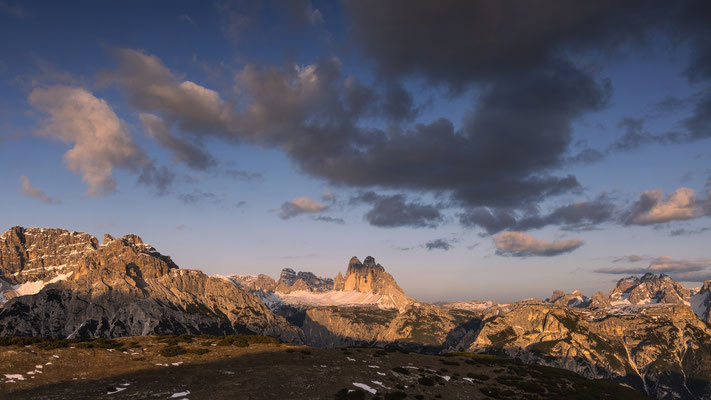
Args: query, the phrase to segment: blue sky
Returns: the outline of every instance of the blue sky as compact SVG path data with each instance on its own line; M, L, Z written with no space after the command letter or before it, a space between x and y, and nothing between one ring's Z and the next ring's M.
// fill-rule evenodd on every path
M67 228L96 235L137 233L184 268L197 268L211 274L264 273L275 276L286 266L332 277L344 270L350 257L372 255L390 271L409 295L426 301L547 297L554 290L607 291L619 277L646 271L664 272L692 286L711 278L711 260L708 253L711 175L710 66L703 62L711 51L700 39L709 32L695 18L708 10L699 2L655 3L644 12L607 5L586 11L552 12L554 4L534 10L542 26L519 20L521 12L490 4L441 4L434 14L432 4L413 2L407 12L402 3L297 1L287 7L277 2L129 2L99 5L93 2L16 2L0 1L0 177L3 187L0 215L5 230L13 225ZM490 22L490 15L507 16L499 23ZM584 162L573 158L582 152L590 156Z

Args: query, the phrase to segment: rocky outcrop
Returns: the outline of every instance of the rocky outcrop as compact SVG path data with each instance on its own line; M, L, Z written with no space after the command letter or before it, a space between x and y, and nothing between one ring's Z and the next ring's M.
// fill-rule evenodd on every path
M593 309L606 309L612 306L609 297L602 292L596 292L590 299L589 307Z
M15 228L0 237L4 244L0 249L0 276L14 288L4 293L9 299L0 310L0 335L7 336L21 335L61 337L76 336L105 337L159 333L254 333L274 336L287 341L301 342L304 338L301 331L270 311L263 303L249 293L222 279L208 276L198 271L179 269L169 257L162 255L135 235L129 235L116 239L106 236L102 246L93 236L57 229Z
M572 307L577 307L581 308L588 307L591 303L590 299L583 295L582 291L576 290L568 294L559 290L553 292L551 297L545 301L552 304L565 306Z
M302 325L308 344L320 347L336 347L360 345L377 346L395 346L411 350L431 352L439 352L458 342L469 332L476 330L481 322L480 314L464 310L452 310L430 305L410 306L405 312L389 309L381 309L373 307L358 308L348 307L318 307L307 310Z
M274 291L277 287L277 281L265 274L253 275L243 275L233 274L224 278L232 282L241 288L250 291Z
M296 272L290 268L286 268L281 271L279 280L275 291L283 293L290 293L296 291L325 292L331 290L334 284L334 279L319 277L310 272Z

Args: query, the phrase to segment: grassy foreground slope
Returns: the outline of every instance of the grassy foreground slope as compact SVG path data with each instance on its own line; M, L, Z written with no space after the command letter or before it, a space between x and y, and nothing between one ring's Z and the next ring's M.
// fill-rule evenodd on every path
M0 342L0 398L25 399L211 399L434 399L645 399L641 393L615 382L588 380L567 370L525 365L495 357L466 354L453 354L446 357L403 352L391 349L363 348L323 349L281 344L272 339L258 336L153 336L124 338L113 340L53 340L6 338Z

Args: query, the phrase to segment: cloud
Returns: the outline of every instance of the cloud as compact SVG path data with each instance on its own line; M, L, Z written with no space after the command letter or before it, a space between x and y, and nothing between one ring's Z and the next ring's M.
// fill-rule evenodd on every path
M671 275L675 280L690 281L703 281L707 279L711 279L711 259L707 258L691 259L676 259L666 256L659 257L644 257L641 259L649 261L647 267L640 266L618 267L610 267L597 269L593 272L607 274L619 274L628 275L650 273L663 273Z
M346 222L341 218L339 218L327 216L313 216L312 219L316 221L327 222L338 224L343 224Z
M339 185L354 187L380 187L403 190L423 191L450 196L454 202L467 209L480 206L523 207L547 198L580 189L580 185L574 175L556 176L550 172L565 164L574 120L587 112L597 110L606 104L610 91L609 82L593 79L590 74L563 60L487 85L459 130L448 119L438 119L426 124L408 124L420 111L411 94L398 84L363 86L352 76L343 76L339 59L323 59L309 65L295 65L281 69L248 64L234 75L240 97L240 108L229 104L216 92L180 78L163 65L157 57L133 50L118 49L113 52L119 62L117 70L104 76L106 81L118 83L127 94L131 105L141 112L156 115L169 127L175 124L180 135L194 140L176 142L168 129L160 130L164 145L174 152L189 143L195 145L178 153L183 160L194 160L189 156L201 147L196 137L215 136L230 143L248 142L256 145L280 148L292 158L301 171ZM400 128L383 130L371 126L372 119L406 124ZM204 164L192 162L197 168Z
M197 26L197 25L194 21L189 15L185 14L182 14L178 16L178 20L192 26Z
M195 205L201 202L209 202L213 204L218 204L223 203L227 200L225 195L219 195L215 193L202 191L202 190L195 189L189 193L185 193L178 195L178 199L182 201L183 203L191 205Z
M642 256L638 255L631 255L627 256L619 257L613 260L613 263L625 262L632 263L636 262L641 261L647 258L647 257Z
M438 249L446 251L450 249L452 245L451 241L444 239L435 239L424 244L424 246L427 250L431 251L432 250Z
M442 223L444 219L438 207L417 202L409 202L405 196L401 194L389 195L379 195L371 191L360 194L351 198L349 204L365 203L373 206L365 215L365 218L371 225L381 227L404 227L406 226L415 228L428 227L432 228Z
M609 146L609 151L618 151L629 152L637 149L643 146L651 144L657 144L678 143L685 140L676 132L670 132L663 134L653 134L644 130L645 118L637 118L625 117L618 124L618 128L623 128L625 133Z
M243 180L250 181L257 180L263 178L263 174L259 172L254 172L232 169L227 169L223 172L228 176L237 180Z
M517 257L540 256L554 256L570 252L583 245L583 241L579 239L574 239L555 241L551 241L540 240L528 234L520 232L504 232L494 236L493 241L497 249L497 254Z
M38 199L48 204L60 203L60 201L46 194L42 189L32 186L31 182L24 174L21 178L21 186L18 191L21 195Z
M102 73L102 82L119 84L128 96L128 100L133 107L141 111L159 114L168 125L177 124L181 132L186 132L201 136L205 131L222 133L228 131L232 114L231 108L216 91L204 87L194 82L182 79L167 68L157 57L135 50L114 48L109 51L118 63L117 70Z
M312 214L321 212L327 210L328 206L305 196L296 198L282 204L279 215L281 219L286 220L302 214Z
M78 87L64 86L59 85L46 88L36 88L29 94L29 101L34 107L49 115L42 123L42 128L38 133L43 136L58 139L73 146L64 156L64 161L72 171L81 174L83 180L88 186L87 195L93 196L107 194L115 191L116 183L113 177L113 169L120 168L136 171L147 164L145 156L134 142L125 124L105 101L96 97L86 90Z
M185 164L194 169L201 170L205 170L214 166L217 164L216 160L201 148L198 146L185 140L175 137L171 132L169 126L165 123L163 119L155 115L147 113L140 113L139 118L149 136L156 140L162 146L172 151L176 160Z
M696 198L695 193L692 189L686 188L680 188L669 194L665 199L662 189L649 190L642 193L637 201L630 206L623 217L624 224L629 225L646 225L663 223L676 220L686 220L696 218L703 215L703 209L702 205Z
M523 231L542 228L549 225L559 225L568 230L586 230L591 229L600 224L613 220L615 216L615 206L604 193L594 200L577 202L556 208L546 215L540 215L535 212L529 212L520 217L512 209L493 209L481 207L471 209L459 215L459 220L462 225L469 227L478 226L484 228L489 235L505 230Z
M701 227L703 228L693 229L687 229L683 228L675 229L670 232L670 236L682 236L699 234L705 232L707 232L711 230L711 228L707 227Z
M0 13L6 13L15 18L25 18L31 16L31 15L23 6L20 2L13 2L9 3L4 1L0 1Z

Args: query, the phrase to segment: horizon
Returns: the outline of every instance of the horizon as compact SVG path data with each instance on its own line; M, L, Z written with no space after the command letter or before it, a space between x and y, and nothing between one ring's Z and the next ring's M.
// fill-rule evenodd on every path
M440 4L442 12L430 3L346 1L244 2L220 1L207 5L186 2L101 4L0 1L0 36L13 39L0 41L0 178L4 182L0 219L6 227L55 227L96 236L136 234L185 269L198 269L209 275L264 274L277 278L284 267L332 278L347 267L350 257L373 256L409 296L424 301L492 300L501 303L533 297L545 299L555 290L607 293L621 277L663 272L690 289L711 278L711 223L711 59L709 5L702 2L603 4L578 9L554 2L534 8L522 3L516 13L505 4Z
M398 277L391 274L398 284L408 296L412 297L416 300L434 304L461 301L493 301L500 304L514 303L518 301L534 299L545 300L552 294L553 290L563 290L566 294L580 289L576 287L568 290L564 289L554 289L545 296L538 296L503 298L499 299L489 298L478 298L474 297L470 298L453 299L441 298L431 298L426 300L410 294L406 287L403 287L398 281ZM245 274L238 272L233 272L226 274L208 274L209 276L218 277L228 277L231 275L255 276L262 274L266 275L278 281L282 270L289 268L296 272L314 272L310 269L293 265L295 266L286 266L276 269L274 274L264 272L260 272L252 274ZM610 281L610 286L593 292L580 291L588 298L598 291L606 294L616 287L614 286L624 280L632 278L641 278L643 274L635 274L627 276L621 276L620 278ZM340 273L345 273L348 267L351 257L356 257L361 263L361 257L356 255L348 258L349 261L345 262L343 269L337 269L335 273L329 274L314 274L320 278L326 278L333 279ZM702 285L687 285L691 282L677 281L688 289L699 289ZM169 254L161 252L162 255L171 257L178 267L182 269L200 269L194 268L184 267ZM367 255L362 258L373 257L376 263L384 268L386 272L390 273L388 267L380 263L377 258L371 255ZM103 235L97 235L81 231L68 231L79 233L88 233L102 243ZM145 243L150 245L160 252L160 250L140 235L134 232L125 234L133 234L139 236ZM50 229L65 229L60 227L20 227L25 229L29 228ZM644 273L645 274L650 273L655 275L664 276L670 276L662 272L658 274L652 271ZM109 232L105 233L117 238L125 235L113 235ZM5 235L9 229L4 231L0 235Z

